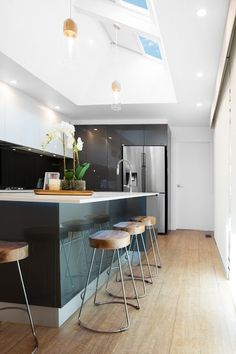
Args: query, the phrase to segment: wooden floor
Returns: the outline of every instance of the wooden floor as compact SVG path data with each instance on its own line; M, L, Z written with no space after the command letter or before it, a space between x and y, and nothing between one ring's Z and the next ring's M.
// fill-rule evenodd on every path
M130 307L131 326L128 332L110 335L93 333L81 328L77 325L77 315L73 316L61 329L37 327L37 332L40 342L40 348L39 353L74 354L198 354L236 354L236 314L225 277L219 255L213 239L206 238L203 232L189 231L176 231L167 236L160 237L159 241L163 262L163 267L153 285L148 287L148 296L141 300L142 307L139 311ZM32 341L28 326L0 323L0 353L25 354L30 353L32 348ZM85 318L91 317L90 324L102 324L108 327L121 326L123 317L123 309L121 305L110 305L103 307L96 307L96 312L89 301L86 305Z

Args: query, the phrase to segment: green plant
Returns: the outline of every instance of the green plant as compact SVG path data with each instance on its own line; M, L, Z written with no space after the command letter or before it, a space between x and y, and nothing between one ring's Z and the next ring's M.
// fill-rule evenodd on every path
M86 162L85 163L79 164L77 166L75 170L75 179L80 180L82 180L86 172L90 166L90 163Z

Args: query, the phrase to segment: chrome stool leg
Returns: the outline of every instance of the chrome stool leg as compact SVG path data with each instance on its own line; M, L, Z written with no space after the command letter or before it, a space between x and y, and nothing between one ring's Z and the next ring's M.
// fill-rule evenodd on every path
M147 264L149 273L149 277L147 277L151 279L150 283L152 284L153 282L152 274L151 271L148 257L145 244L143 237L143 234L141 234L141 238L144 251Z
M108 276L106 284L106 286L105 290L107 291L109 282L110 281L111 273L112 269L114 269L114 267L112 267L114 260L115 256L115 252L116 252L114 249L113 253L111 263L108 271L107 272Z
M161 258L158 244L157 239L158 234L156 235L154 226L152 226L153 235L156 247L158 262L158 268L161 268L162 266Z
M151 267L155 267L156 271L156 274L152 276L158 276L158 265L156 253L155 247L154 245L152 232L151 227L147 227L148 232L149 230L149 235L151 243L152 249L154 259L154 263L156 264L150 264Z
M21 269L19 262L18 260L17 263L20 278L23 291L24 294L27 311L30 324L33 337L34 337L35 343L35 347L32 353L32 354L36 353L39 347L39 342L35 332L34 324L32 318L31 311L29 305L28 299L26 291L22 274Z
M16 260L20 279L25 300L26 308L27 309L20 307L16 306L12 307L8 307L0 308L0 311L7 310L20 310L26 312L27 312L30 324L33 337L34 337L35 345L34 349L31 354L35 354L38 351L39 347L39 342L36 334L32 317L31 312L29 305L28 299L26 291L22 274L20 265L18 260Z
M141 298L145 296L146 295L139 296L137 290L137 288L135 282L135 277L134 277L132 268L129 256L129 252L127 248L125 247L126 256L130 273L129 276L132 278L126 279L125 280L123 276L123 281L130 280L132 280L133 288L135 296L126 296L126 299L136 299L137 301L137 307L135 308L140 308L139 298ZM113 294L108 288L110 277L109 278L106 285L106 289L105 289L109 296L111 296L117 298L123 298L122 296ZM114 268L110 268L110 269L114 269L117 267L112 267ZM122 280L120 279L118 282L119 282ZM113 259L112 257L112 261L113 263ZM140 280L142 279L137 279Z
M96 288L94 298L94 305L98 305L100 304L96 302L97 296L98 287L99 283L100 276L102 267L102 263L104 255L104 250L102 250L100 260L99 268L97 277L96 282Z

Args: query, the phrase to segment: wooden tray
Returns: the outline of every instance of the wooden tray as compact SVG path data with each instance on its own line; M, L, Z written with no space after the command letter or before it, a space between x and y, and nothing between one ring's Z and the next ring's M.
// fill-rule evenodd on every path
M93 195L93 191L89 190L82 191L74 190L54 190L35 189L34 192L37 195L53 195L70 196L91 196Z

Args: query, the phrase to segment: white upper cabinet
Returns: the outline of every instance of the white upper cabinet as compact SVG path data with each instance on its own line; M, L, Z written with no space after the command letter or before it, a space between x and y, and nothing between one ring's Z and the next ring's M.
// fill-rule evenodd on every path
M62 116L42 105L37 101L12 87L0 82L0 139L11 143L25 146L33 149L42 150L42 143L45 138L47 133L57 124L62 120L66 120L66 118ZM60 141L52 141L46 148L46 152L58 155L63 155L62 144ZM71 158L71 152L67 150L67 156Z

